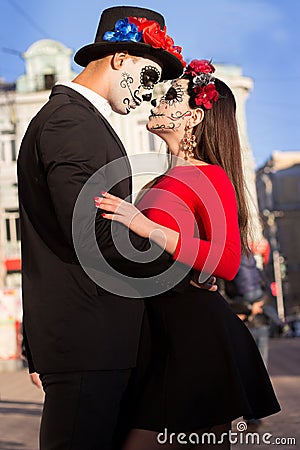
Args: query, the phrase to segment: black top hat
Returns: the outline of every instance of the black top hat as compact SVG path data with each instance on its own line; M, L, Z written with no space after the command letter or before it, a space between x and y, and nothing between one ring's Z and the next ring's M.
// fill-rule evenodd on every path
M154 11L144 8L124 6L119 6L105 9L101 15L99 24L94 43L85 46L78 50L74 58L75 62L84 67L91 61L102 58L104 56L118 51L127 50L131 55L144 57L153 60L162 66L162 74L161 79L165 80L179 77L182 73L185 63L181 57L181 47L175 47L172 39L165 34L165 22L162 15Z

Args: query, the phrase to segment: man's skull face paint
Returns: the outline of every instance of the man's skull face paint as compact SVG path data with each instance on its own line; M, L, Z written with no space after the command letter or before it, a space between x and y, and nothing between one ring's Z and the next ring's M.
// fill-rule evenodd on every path
M140 76L140 80L141 86L148 90L153 90L154 87L158 82L160 78L161 73L160 72L156 67L150 65L143 68L142 68Z
M119 85L114 90L112 94L111 105L113 110L121 114L127 114L141 104L143 100L150 101L152 92L155 85L159 81L161 74L161 69L158 64L150 60L142 58L138 59L133 59L129 58L124 65L124 70L120 72L120 80Z

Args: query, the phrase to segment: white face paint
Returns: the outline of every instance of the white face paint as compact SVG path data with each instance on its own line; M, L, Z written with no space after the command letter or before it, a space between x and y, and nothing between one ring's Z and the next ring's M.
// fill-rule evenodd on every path
M113 111L123 115L127 114L141 104L143 100L146 100L145 96L148 96L148 101L150 100L153 89L160 79L161 75L161 67L156 63L151 60L142 58L127 58L125 61L122 69L118 71L118 76L116 80L116 84L110 95L110 103Z
M162 136L167 133L175 133L183 137L185 125L187 121L192 115L192 111L189 105L189 96L187 92L188 80L180 78L172 81L171 86L166 93L159 101L155 101L157 105L152 109L147 126L148 130L154 133Z

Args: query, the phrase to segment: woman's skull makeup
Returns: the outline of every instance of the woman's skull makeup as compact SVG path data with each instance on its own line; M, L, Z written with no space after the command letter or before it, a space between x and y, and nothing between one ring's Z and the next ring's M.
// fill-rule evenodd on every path
M141 104L143 100L150 101L153 89L160 79L161 73L161 67L156 63L150 60L142 58L136 59L128 58L124 65L124 70L120 72L120 80L119 85L113 90L112 97L112 107L114 111L123 114L129 114L132 109L134 109Z
M189 96L187 92L187 87L188 83L187 80L179 79L173 80L170 87L166 93L151 111L151 114L147 126L148 130L155 132L161 130L175 130L181 127L184 119L191 116L191 109L189 105Z

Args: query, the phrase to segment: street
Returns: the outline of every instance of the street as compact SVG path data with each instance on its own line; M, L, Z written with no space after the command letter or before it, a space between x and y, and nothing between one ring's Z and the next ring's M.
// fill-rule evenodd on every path
M269 372L282 409L280 413L264 419L258 429L253 430L248 427L248 431L258 433L255 441L241 442L241 433L237 433L237 442L232 445L233 450L252 449L267 450L272 445L279 449L300 449L300 338L270 339L270 363ZM26 369L17 371L0 373L0 450L38 450L38 432L42 408L43 393L31 383ZM233 423L232 431L237 432L237 424L243 420L239 419ZM288 440L291 438L296 440L296 444Z

